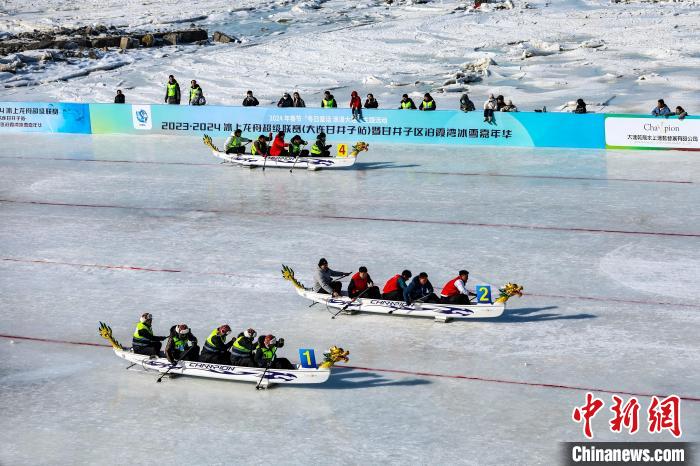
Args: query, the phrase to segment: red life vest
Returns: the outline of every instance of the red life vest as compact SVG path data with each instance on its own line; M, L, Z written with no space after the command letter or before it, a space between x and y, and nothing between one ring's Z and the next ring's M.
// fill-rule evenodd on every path
M353 275L351 279L354 284L354 291L357 292L361 292L367 289L368 287L368 282L369 274L366 279L361 279L359 271Z
M462 280L458 275L456 278L452 279L445 284L441 292L441 295L448 297L456 296L460 294L459 290L455 284L457 280Z
M398 279L402 276L399 274L397 274L386 282L383 289L383 293L386 294L393 292L399 289Z
M271 147L269 153L270 156L279 156L282 152L283 149L289 145L284 142L283 138L276 136L274 139Z

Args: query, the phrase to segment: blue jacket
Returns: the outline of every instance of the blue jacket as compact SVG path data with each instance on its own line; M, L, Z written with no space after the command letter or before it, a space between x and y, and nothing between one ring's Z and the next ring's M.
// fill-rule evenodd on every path
M658 107L654 107L651 113L654 116L664 116L671 115L671 111L668 106L665 106L660 109Z
M419 281L419 276L415 276L408 285L403 291L404 300L408 305L415 300L422 298L434 292L433 287L429 280L424 284L426 285L421 285Z

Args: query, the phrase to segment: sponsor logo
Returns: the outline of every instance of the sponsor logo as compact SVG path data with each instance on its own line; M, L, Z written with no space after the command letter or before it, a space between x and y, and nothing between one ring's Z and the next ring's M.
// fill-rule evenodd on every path
M133 125L135 129L142 130L151 130L152 128L151 108L150 105L132 105L132 113Z
M643 126L644 131L650 132L654 132L663 134L675 132L680 132L680 126L674 126L670 125L665 122L661 122L660 124L654 123L645 123Z

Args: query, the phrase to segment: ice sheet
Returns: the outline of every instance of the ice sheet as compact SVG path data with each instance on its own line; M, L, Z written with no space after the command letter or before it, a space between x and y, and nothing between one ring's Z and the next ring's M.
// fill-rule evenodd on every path
M153 312L157 334L184 320L201 340L220 323L274 333L288 340L283 352L295 360L298 347L314 347L318 354L333 343L351 349L351 365L651 394L700 395L698 329L700 266L700 220L696 211L700 164L694 153L430 148L373 145L353 169L322 172L246 169L218 164L196 137L12 136L0 149L0 334L100 343L96 322L107 321L125 344L141 312ZM281 387L258 393L250 385L174 378L156 386L155 376L124 371L125 364L105 348L0 339L0 429L11 434L0 445L0 464L83 464L175 462L225 464L244 454L250 463L315 464L551 464L558 459L558 442L582 440L581 427L570 420L572 408L583 403L583 391L358 370L339 370L328 384L312 387ZM426 271L437 288L463 267L471 270L470 284L520 282L530 295L512 300L502 319L439 324L428 320L358 315L334 319L322 306L309 307L278 274L282 262L294 267L303 283L309 284L314 264L324 255L335 269L349 271L366 264L377 284L408 266L414 273ZM672 440L670 434L625 436L609 433L607 412L593 420L597 440ZM700 435L698 402L682 403L684 440L697 441Z

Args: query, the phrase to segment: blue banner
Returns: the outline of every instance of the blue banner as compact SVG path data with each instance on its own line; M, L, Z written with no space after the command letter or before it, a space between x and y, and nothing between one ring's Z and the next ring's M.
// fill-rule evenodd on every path
M46 132L91 134L89 104L71 103L47 103L25 102L0 102L0 132Z

